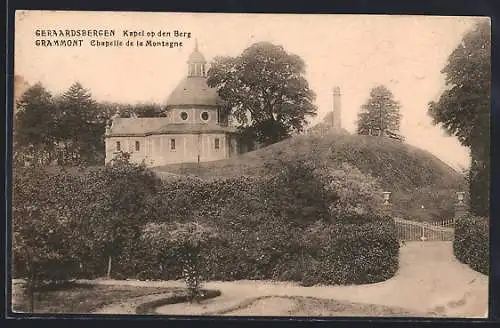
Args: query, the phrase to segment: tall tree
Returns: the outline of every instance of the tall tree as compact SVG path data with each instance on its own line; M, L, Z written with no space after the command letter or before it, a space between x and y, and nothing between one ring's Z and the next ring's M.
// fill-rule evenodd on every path
M299 56L287 53L283 47L267 42L254 43L238 57L217 57L208 72L208 84L212 87L216 87L221 98L223 111L232 115L238 122L241 133L249 139L266 145L274 143L288 137L293 132L302 132L306 123L307 116L316 116L317 108L313 103L315 96L304 76L305 70L305 63Z
M447 64L441 72L445 75L446 89L441 95L438 101L429 103L428 113L433 119L435 125L439 124L451 135L456 136L462 145L471 148L471 165L469 175L470 207L473 213L483 216L488 216L489 210L490 148L490 105L491 83L491 29L489 21L481 21L471 30L465 34L460 43L448 58Z
M61 146L62 146L60 164L91 164L99 162L104 152L104 144L103 137L105 126L104 118L101 118L98 105L92 98L92 94L79 83L75 82L62 96L57 99L58 114L57 119L57 136Z
M357 130L357 134L368 135L382 135L386 132L398 131L400 126L401 116L400 111L400 106L399 102L395 101L392 93L388 88L383 85L378 85L371 90L369 100L361 107L361 111L358 115Z
M37 83L26 90L19 98L16 105L17 110L14 121L14 154L21 162L34 160L42 164L45 164L51 161L54 155L55 145L55 123L56 112L52 96L41 83Z

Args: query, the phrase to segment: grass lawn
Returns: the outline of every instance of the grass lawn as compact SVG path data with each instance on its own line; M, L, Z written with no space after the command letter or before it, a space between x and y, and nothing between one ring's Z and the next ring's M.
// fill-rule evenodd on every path
M53 290L48 290L40 291L35 294L35 308L34 313L66 313L83 314L90 313L104 306L112 303L121 302L131 298L170 292L176 290L172 288L145 287L129 286L113 286L101 285L79 284L74 283L70 285ZM29 299L24 295L19 284L13 285L12 308L14 312L29 312Z

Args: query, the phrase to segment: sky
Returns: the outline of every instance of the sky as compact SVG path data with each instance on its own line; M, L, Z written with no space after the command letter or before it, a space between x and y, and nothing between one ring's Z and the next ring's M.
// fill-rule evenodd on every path
M469 151L438 126L434 126L427 112L428 102L438 99L444 88L444 75L440 72L446 64L448 57L466 32L473 27L478 17L411 16L381 15L253 14L94 12L20 11L16 13L14 74L22 76L29 84L40 82L53 94L64 92L73 82L78 81L88 88L96 100L127 103L150 102L164 103L169 94L187 73L187 59L197 41L199 49L208 61L217 56L237 56L254 42L267 41L283 46L287 52L300 56L306 62L306 77L312 90L316 93L317 117L311 120L312 124L319 122L332 108L332 88L339 85L342 95L342 127L355 133L357 115L361 106L368 98L370 89L379 84L387 85L401 105L401 132L406 138L407 143L429 151L456 169L469 167ZM49 30L112 29L116 32L114 37L67 37L37 36L37 30ZM182 48L125 46L126 41L149 40L183 42ZM83 39L81 47L36 46L36 40L67 40ZM124 36L124 30L149 32L170 31L172 37ZM98 47L90 45L91 39L102 41L122 41L124 46ZM175 30L188 33L181 37L173 37Z

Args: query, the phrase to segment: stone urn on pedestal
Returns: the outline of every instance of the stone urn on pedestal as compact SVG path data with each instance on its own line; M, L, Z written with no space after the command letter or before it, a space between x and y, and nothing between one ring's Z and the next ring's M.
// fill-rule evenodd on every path
M455 205L455 213L454 218L455 220L467 214L467 209L466 205L464 201L465 196L465 192L458 192L456 193L457 197L457 202Z
M383 209L384 215L391 217L392 217L392 205L390 201L391 194L392 193L388 191L384 191L383 194L383 201L384 199L383 205Z

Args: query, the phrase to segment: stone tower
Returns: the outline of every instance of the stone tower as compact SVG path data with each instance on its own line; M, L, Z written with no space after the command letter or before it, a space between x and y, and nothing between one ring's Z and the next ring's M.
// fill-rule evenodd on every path
M332 126L334 130L339 131L341 128L341 99L340 86L339 88L338 86L333 88L333 113Z

